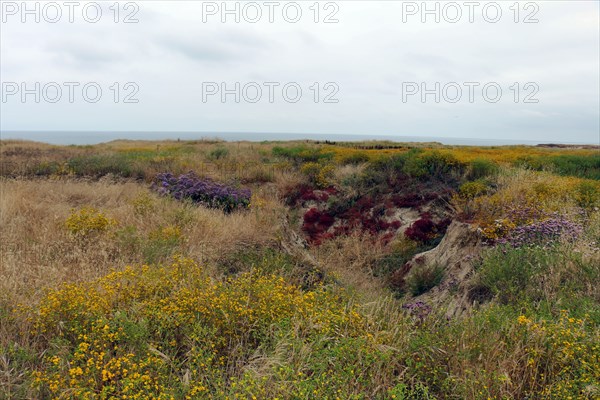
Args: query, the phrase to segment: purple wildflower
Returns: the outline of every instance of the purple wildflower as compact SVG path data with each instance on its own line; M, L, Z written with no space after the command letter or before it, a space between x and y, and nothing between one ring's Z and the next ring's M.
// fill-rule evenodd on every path
M407 303L402 306L402 308L407 310L410 314L412 316L418 319L418 321L422 323L427 316L429 315L432 310L431 306L424 302L421 301L417 301L413 303Z
M498 244L505 244L514 247L521 247L531 245L539 245L546 246L551 244L562 238L571 241L576 240L581 234L583 229L581 224L574 222L563 216L556 213L543 220L520 226L509 232L507 236L497 241Z
M178 200L184 200L188 199L196 203L212 208L218 208L228 212L232 211L239 208L246 208L250 205L251 192L249 189L237 188L221 183L216 182L208 178L200 178L193 171L178 177L173 176L171 173L166 173L158 174L154 186L158 192L163 195L169 195Z

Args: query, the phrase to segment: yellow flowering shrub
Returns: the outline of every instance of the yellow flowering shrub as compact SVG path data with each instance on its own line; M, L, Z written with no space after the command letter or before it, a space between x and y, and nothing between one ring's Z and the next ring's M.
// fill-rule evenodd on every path
M108 217L103 213L95 208L91 207L86 207L77 211L73 211L65 221L65 226L70 233L76 236L86 237L92 234L107 231L112 226L116 225L117 221Z
M590 181L583 181L578 184L575 188L575 192L574 196L576 201L578 205L584 208L590 209L596 207L600 205L600 185L596 184Z
M559 318L555 320L544 320L540 322L535 322L522 315L518 317L518 324L522 326L530 337L529 344L538 343L527 348L527 373L532 379L532 394L542 399L597 398L600 394L600 338L597 330L592 330L586 327L586 320L569 316L567 311L563 310Z
M370 161L372 157L370 155L368 151L362 150L354 149L346 147L334 147L332 148L334 155L334 161L338 164L344 165L349 164L358 164Z
M178 226L168 225L154 230L149 233L149 239L155 241L163 241L172 242L170 241L176 242L182 239L182 234L181 230Z
M250 203L249 206L251 209L257 209L255 210L261 209L265 207L267 203L265 199L255 193L253 193L251 197Z
M515 229L518 225L514 222L507 218L502 218L486 224L479 230L484 238L491 241L494 241L501 238L506 236L509 232Z
M487 186L484 182L478 181L469 182L465 183L459 188L459 194L465 198L470 199L474 198L483 194L487 191Z
M531 158L536 157L564 155L569 155L592 156L597 154L597 150L585 149L551 149L540 147L520 146L485 147L469 146L456 146L452 148L445 148L439 149L439 151L452 154L462 162L469 162L478 159L484 159L491 160L502 163L511 163L527 157Z
M331 180L333 176L335 170L335 166L330 164L322 164L315 162L309 162L302 165L301 172L307 176L317 187L322 188L327 187L331 185Z
M145 216L155 210L156 206L155 202L148 192L142 191L130 202L133 207L135 215Z
M49 340L42 367L34 373L34 380L41 397L64 398L176 398L203 398L209 393L218 394L231 389L227 366L247 358L259 347L284 336L304 340L314 337L357 337L365 334L365 320L354 307L349 305L338 295L323 287L310 291L303 291L276 276L253 272L244 273L223 281L214 281L200 266L188 259L176 258L172 264L162 267L142 266L125 268L91 282L65 285L48 293L37 308L34 333L42 341ZM186 371L188 377L183 383L178 374ZM247 379L249 384L256 385L255 381Z
M55 173L56 177L67 176L71 176L75 174L74 170L71 168L67 162L64 162L59 165Z
M375 148L379 145L376 142L373 149L361 149L338 145L325 147L327 151L333 153L335 162L342 164L348 160L362 159L365 155L372 160L378 157L397 154L405 152L411 147L418 147L427 152L435 151L452 156L462 163L469 163L478 159L483 159L503 164L512 164L526 158L547 157L565 155L570 155L586 157L597 155L597 150L587 149L550 149L541 147L523 146L488 146L484 147L472 146L444 146L446 147L428 145L418 146L413 143L405 147L395 148L386 148L385 144L380 144L381 148ZM394 146L398 146L397 142Z
M594 204L600 200L600 182L573 177L563 177L546 173L522 170L505 171L505 174L498 179L498 186L493 194L474 196L479 191L477 187L464 187L471 184L465 184L461 189L461 197L454 197L454 202L460 209L467 210L472 214L475 221L481 228L484 236L490 240L495 240L505 235L511 230L519 226L533 223L549 213L558 212L563 214L571 208L587 204Z

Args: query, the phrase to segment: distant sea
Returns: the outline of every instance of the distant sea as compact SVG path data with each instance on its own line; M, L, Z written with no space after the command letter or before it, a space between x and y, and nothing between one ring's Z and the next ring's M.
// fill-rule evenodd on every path
M96 144L120 139L137 140L181 140L220 139L227 141L286 141L290 140L349 141L384 140L398 142L437 142L449 145L466 145L483 146L506 145L534 145L542 143L585 144L585 143L546 141L516 140L481 138L432 137L424 136L409 136L354 134L329 134L254 132L199 132L155 131L151 132L133 131L0 131L0 136L2 140L14 139L29 140L55 144L67 145L72 144L77 145Z

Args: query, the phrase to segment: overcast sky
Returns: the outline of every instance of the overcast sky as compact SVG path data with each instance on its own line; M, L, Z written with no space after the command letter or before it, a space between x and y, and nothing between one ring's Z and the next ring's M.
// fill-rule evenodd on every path
M223 15L222 2L180 1L153 1L121 2L117 16L112 2L100 2L103 12L95 24L97 10L83 2L72 10L73 23L69 23L69 8L60 1L49 7L39 1L39 23L33 14L25 14L20 2L2 1L0 74L2 83L1 131L25 130L263 132L370 134L600 143L599 1L522 1L516 8L513 1L483 2L471 9L465 2L428 2L429 9L440 8L439 23L434 14L422 15L422 2L370 1L305 2L281 2L275 7L260 1L243 9L244 2L227 2L228 9L240 8L239 23L233 14ZM222 99L222 83L230 93ZM422 88L430 91L423 99ZM57 101L57 87L63 96ZM23 99L23 88L30 91ZM123 23L127 17L135 23ZM32 10L37 2L29 1Z

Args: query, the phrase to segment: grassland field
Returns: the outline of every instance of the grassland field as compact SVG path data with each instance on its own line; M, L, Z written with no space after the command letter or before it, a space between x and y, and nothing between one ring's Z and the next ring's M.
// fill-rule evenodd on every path
M596 146L445 146L438 143L234 142L207 139L194 141L119 141L87 146L60 146L24 141L0 141L0 399L600 399L600 148Z

